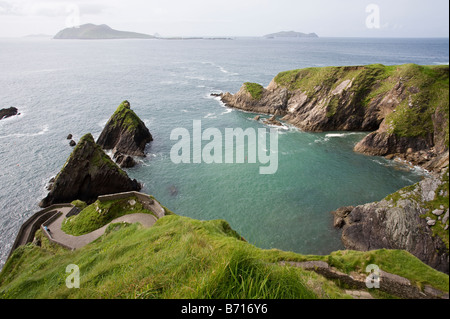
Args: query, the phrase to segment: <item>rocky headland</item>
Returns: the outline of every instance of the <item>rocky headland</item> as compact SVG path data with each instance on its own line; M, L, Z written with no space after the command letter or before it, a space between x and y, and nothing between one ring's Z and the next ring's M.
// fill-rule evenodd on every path
M0 120L6 118L17 115L18 113L18 109L14 107L9 107L11 108L0 109Z
M143 122L130 107L130 103L127 101L123 101L109 120L105 126L98 139L97 142L103 149L112 150L113 157L121 167L131 167L135 165L135 162L132 156L145 156L145 148L147 144L153 140L153 138L150 132Z
M92 135L88 133L81 138L61 170L55 178L49 193L39 204L40 207L46 207L58 203L67 203L78 199L89 203L96 200L98 196L114 193L130 191L137 191L141 189L140 184L135 180L130 179L126 173L117 166L94 140Z
M449 207L448 202L449 182L448 169L439 176L432 176L420 182L402 189L380 201L357 206L343 207L334 212L334 226L342 229L342 240L345 247L349 249L365 251L384 248L389 249L402 249L411 253L428 265L442 272L449 273L449 239L448 235L449 221Z
M343 207L335 211L335 227L343 227L342 240L346 248L365 251L384 248L406 250L434 268L449 273L448 217L449 201L448 195L449 135L449 66L421 66L413 64L388 66L378 65L312 68L283 72L277 75L265 89L261 84L245 82L236 94L224 93L220 99L228 106L256 113L272 114L302 130L314 132L331 131L364 131L371 132L355 145L354 151L369 155L384 156L390 159L398 158L423 167L430 172L430 176L418 183L389 196L381 201L353 207Z
M309 68L279 73L266 88L259 84L246 82L236 94L224 93L220 99L228 106L252 112L270 114L281 116L283 120L303 130L312 132L335 131L364 131L371 132L355 146L355 151L370 155L399 157L425 167L429 170L440 170L442 166L442 159L448 158L448 144L449 66L421 66L413 64L391 66L377 65L337 67Z

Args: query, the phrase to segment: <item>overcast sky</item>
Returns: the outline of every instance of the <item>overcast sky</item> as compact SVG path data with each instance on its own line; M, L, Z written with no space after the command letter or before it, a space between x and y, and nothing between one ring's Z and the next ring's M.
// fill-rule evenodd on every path
M449 37L449 0L317 0L313 1L293 0L130 0L83 0L79 1L63 0L0 0L0 37L17 37L40 33L53 35L67 26L86 23L107 24L114 29L152 34L157 33L163 36L257 36L280 31L314 32L323 37Z

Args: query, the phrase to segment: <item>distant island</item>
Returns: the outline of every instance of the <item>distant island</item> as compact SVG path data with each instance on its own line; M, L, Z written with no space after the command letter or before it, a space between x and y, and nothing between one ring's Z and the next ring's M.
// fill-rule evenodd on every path
M155 37L151 35L140 33L125 31L119 31L112 28L105 24L100 25L90 24L85 24L78 27L73 27L64 29L57 33L54 37L54 39L154 39Z
M262 37L267 38L318 38L319 36L315 33L306 33L291 31L283 31L279 32L265 35Z
M127 31L121 31L115 30L105 24L97 25L89 23L76 27L67 28L60 31L52 38L57 39L82 39L80 40L89 39L150 39L173 40L233 40L233 38L227 37L183 37L179 36L169 37L162 37L158 34L151 35Z

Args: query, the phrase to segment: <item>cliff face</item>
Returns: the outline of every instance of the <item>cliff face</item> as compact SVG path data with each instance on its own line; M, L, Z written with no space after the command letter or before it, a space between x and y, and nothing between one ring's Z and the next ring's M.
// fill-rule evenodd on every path
M221 100L229 106L253 112L274 114L303 130L316 132L325 131L372 131L354 147L355 151L371 155L392 157L397 156L419 165L437 174L408 189L397 192L384 200L355 207L343 207L336 211L335 226L343 227L342 240L347 249L368 250L385 248L407 250L429 265L448 274L449 269L448 230L449 100L449 66L422 66L408 64L396 66L374 65L362 66L313 68L283 72L277 75L266 88L254 83L245 83L236 94L224 93Z
M53 186L49 193L39 204L40 207L46 207L58 203L66 203L78 199L88 202L95 200L100 195L130 191L137 191L141 188L139 184L136 180L131 180L126 173L117 166L103 151L95 142L91 134L85 134L80 140L60 172L56 177Z
M253 112L280 115L282 119L306 131L374 131L355 146L355 151L371 155L395 155L405 157L409 153L409 160L422 164L430 161L435 157L448 151L448 140L449 66L420 66L412 64L396 66L378 65L338 67L311 68L282 72L273 79L267 88L246 82L236 94L224 93L221 100L229 106Z
M448 169L439 177L433 177L427 178L416 184L405 188L389 196L382 201L362 205L355 207L345 207L335 211L335 227L343 227L342 240L347 249L366 251L383 248L392 249L404 249L432 267L448 274L449 270L449 244L448 229L449 225L448 182Z
M140 156L145 156L145 148L146 144L153 140L152 136L146 126L134 112L130 108L130 103L127 101L123 101L120 105L105 126L97 141L98 145L105 149L112 149L116 159L119 155Z

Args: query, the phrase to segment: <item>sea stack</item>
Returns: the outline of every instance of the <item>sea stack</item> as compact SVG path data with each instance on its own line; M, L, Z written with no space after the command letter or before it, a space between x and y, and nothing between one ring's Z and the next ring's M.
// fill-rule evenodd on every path
M40 207L46 207L58 203L66 203L77 199L92 203L98 196L107 194L130 191L138 191L141 187L139 183L135 180L130 179L126 173L117 166L105 153L100 146L96 144L92 135L89 133L82 137L66 162L62 169L56 177L52 189L48 194L39 204Z
M143 122L130 107L130 103L127 101L123 101L109 120L98 138L97 143L104 149L113 151L113 157L118 158L115 154L119 153L125 157L130 156L145 156L145 148L146 144L153 140L152 136Z

